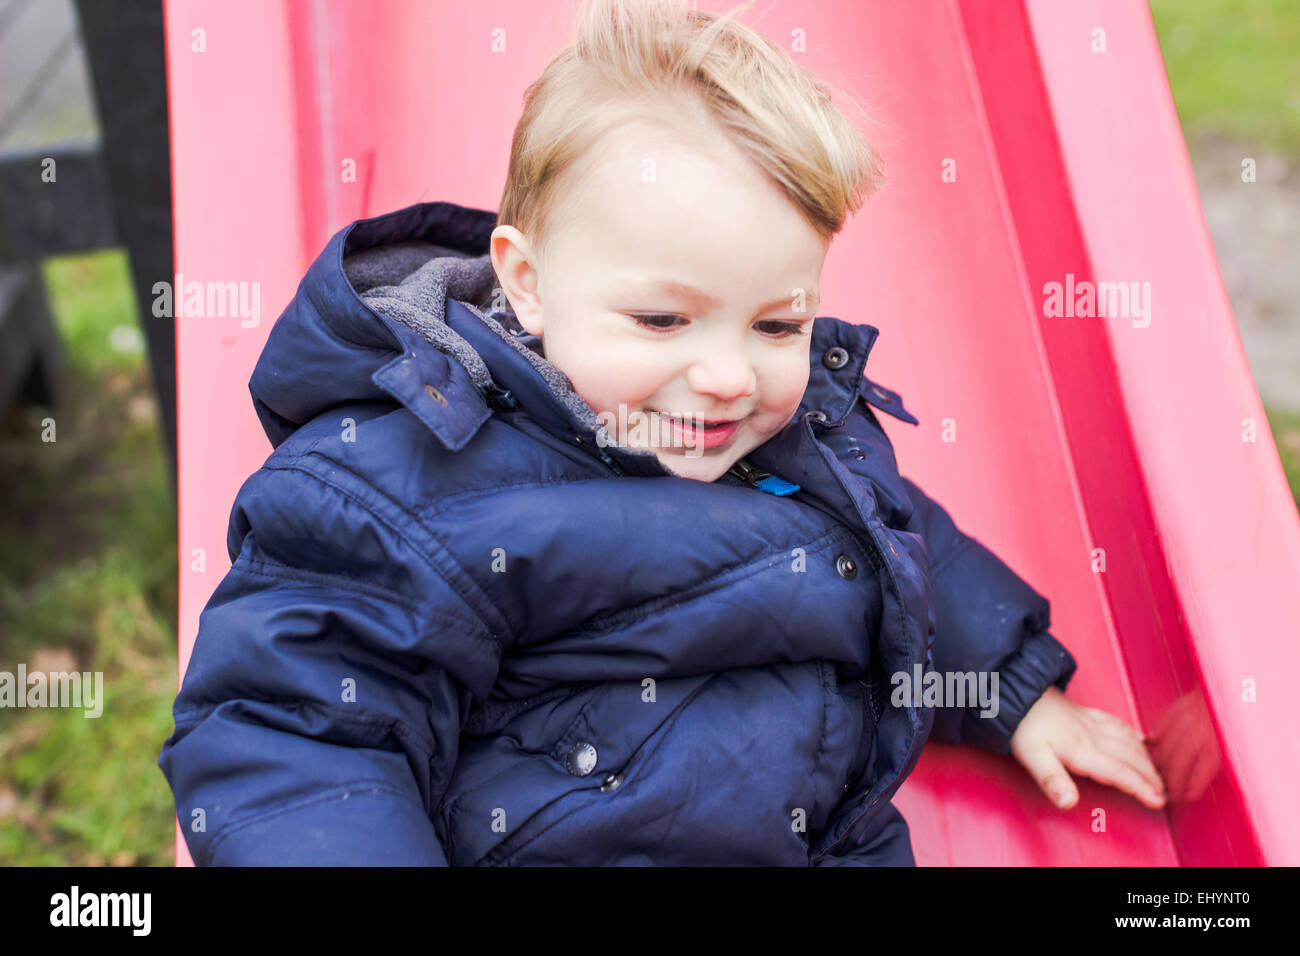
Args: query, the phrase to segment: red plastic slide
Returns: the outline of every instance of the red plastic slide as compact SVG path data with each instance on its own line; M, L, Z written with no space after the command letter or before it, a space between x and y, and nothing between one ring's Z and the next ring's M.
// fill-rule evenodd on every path
M1076 775L1082 798L1071 811L1055 810L1013 758L932 743L898 796L921 865L1300 864L1300 741L1291 681L1300 670L1300 525L1216 265L1147 6L1142 0L777 0L753 25L791 50L801 62L855 92L889 129L869 132L887 159L891 182L834 241L823 275L823 312L880 328L872 375L901 393L921 427L886 420L903 470L1052 602L1052 629L1081 662L1069 696L1120 715L1147 733L1171 794L1164 812ZM236 490L270 453L246 386L269 329L329 236L354 220L429 200L496 209L523 90L567 37L570 3L516 0L166 0L177 271L187 280L259 283L260 318L178 318L181 673L187 664L201 609L228 568L225 529ZM177 862L191 862L178 830Z

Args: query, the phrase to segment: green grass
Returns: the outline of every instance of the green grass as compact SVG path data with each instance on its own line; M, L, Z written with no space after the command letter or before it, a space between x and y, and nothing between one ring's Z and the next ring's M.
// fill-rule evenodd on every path
M174 814L170 791L155 762L160 745L171 730L170 704L175 694L177 583L175 506L145 357L130 333L137 327L124 252L114 251L47 261L44 270L52 308L65 343L65 393L58 408L16 410L0 434L0 490L6 502L0 520L0 669L14 671L18 662L58 661L51 668L103 672L103 712L95 719L73 708L0 709L0 864L73 865L170 864ZM55 419L55 442L40 441L42 418Z
M1223 135L1298 157L1300 153L1300 9L1294 0L1149 0L1177 111L1188 139Z
M1300 507L1300 413L1266 408L1266 413L1282 462L1287 479L1298 507Z

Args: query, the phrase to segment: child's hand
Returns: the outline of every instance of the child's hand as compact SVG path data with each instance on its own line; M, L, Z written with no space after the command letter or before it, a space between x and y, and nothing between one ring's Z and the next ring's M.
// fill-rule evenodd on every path
M1078 792L1066 768L1132 794L1153 810L1163 807L1165 802L1164 785L1144 747L1141 735L1119 718L1103 710L1077 706L1053 685L1034 703L1022 719L1011 739L1011 752L1058 808L1069 809L1077 802Z

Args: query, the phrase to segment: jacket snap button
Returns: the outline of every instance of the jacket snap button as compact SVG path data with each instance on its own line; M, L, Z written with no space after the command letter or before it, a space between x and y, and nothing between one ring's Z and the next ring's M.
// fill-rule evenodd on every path
M606 777L600 788L601 792L608 792L617 788L624 778L624 774L620 773L609 773Z
M836 346L829 349L823 356L823 363L828 369L837 370L844 367L847 363L849 359L849 353L844 348Z
M570 773L576 776L589 776L595 768L598 758L597 749L588 741L579 741L570 748L566 757L566 767Z
M431 385L426 384L425 387L426 392L441 406L448 406L448 401L444 395L437 389Z
M823 410L810 410L803 415L805 419L815 420L824 422L827 421L827 416Z
M842 793L847 791L849 787L849 785L847 782L843 785L842 789Z
M841 554L836 561L836 568L838 573L846 580L853 580L857 574L857 568L856 564L851 557L846 554Z

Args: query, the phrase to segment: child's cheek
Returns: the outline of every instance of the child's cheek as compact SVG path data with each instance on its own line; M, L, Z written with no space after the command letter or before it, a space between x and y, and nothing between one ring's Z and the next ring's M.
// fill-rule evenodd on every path
M771 369L760 381L763 392L763 406L767 415L783 424L793 417L801 403L807 387L808 373L807 355L803 354L799 361L783 363L780 367Z
M621 405L625 413L636 410L657 395L663 380L634 357L606 356L598 359L585 361L574 373L568 373L578 394L598 413L604 412L619 415Z

